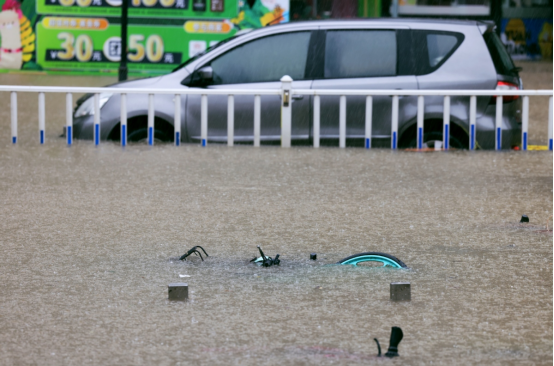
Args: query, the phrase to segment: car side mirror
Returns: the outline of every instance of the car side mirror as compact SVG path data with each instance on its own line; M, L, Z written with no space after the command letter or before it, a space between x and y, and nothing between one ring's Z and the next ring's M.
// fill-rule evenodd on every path
M211 82L213 79L213 70L211 66L205 66L197 71L198 74L201 80L202 81L206 83Z
M181 81L181 84L186 86L193 87L204 87L211 84L213 80L213 70L211 66L205 66L200 69L195 71L191 74Z

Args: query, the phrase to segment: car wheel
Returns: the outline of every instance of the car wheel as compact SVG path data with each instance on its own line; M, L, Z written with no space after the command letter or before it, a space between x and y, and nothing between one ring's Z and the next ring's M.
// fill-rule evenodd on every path
M148 132L147 128L142 128L135 130L130 133L127 138L129 142L147 142L148 138ZM154 142L158 143L170 141L170 138L162 131L156 129L154 132Z
M442 132L436 131L431 131L429 132L424 132L423 141L423 148L434 148L436 142L440 142L442 146L443 136ZM450 135L449 147L459 149L464 149L465 145L457 138L454 136ZM417 136L414 136L412 140L409 143L407 147L410 148L417 148Z

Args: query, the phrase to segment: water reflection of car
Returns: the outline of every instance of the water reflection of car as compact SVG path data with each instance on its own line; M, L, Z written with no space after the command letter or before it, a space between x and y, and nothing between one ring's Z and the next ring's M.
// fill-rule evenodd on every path
M293 77L293 89L518 89L522 87L518 71L495 32L493 24L475 21L407 20L375 20L300 22L273 26L249 32L220 43L202 54L192 58L168 75L116 84L115 87L147 88L153 91L160 88L194 88L273 89L280 88L280 79L284 74ZM292 95L292 140L308 141L312 138L313 97L308 95ZM373 146L390 147L392 98L388 96L373 96ZM477 144L482 148L494 148L495 97L477 97ZM102 94L101 99L101 140L120 140L120 95ZM223 142L227 140L227 96L208 96L208 141ZM128 141L143 141L147 135L147 95L128 95ZM468 117L469 97L451 97L451 147L468 147ZM399 126L399 147L416 146L417 96L400 97ZM504 97L502 147L509 148L519 144L521 127L520 97ZM170 142L173 138L174 103L172 95L155 95L155 139ZM280 141L280 96L262 96L261 141ZM238 94L235 98L235 141L253 141L253 96ZM443 97L425 97L424 141L430 146L442 139ZM200 139L200 95L182 96L182 141L192 141ZM339 138L339 96L321 96L321 120L320 135L323 142ZM347 101L347 138L351 144L364 139L365 96L348 96ZM92 97L86 96L79 99L74 118L74 134L76 138L93 139Z

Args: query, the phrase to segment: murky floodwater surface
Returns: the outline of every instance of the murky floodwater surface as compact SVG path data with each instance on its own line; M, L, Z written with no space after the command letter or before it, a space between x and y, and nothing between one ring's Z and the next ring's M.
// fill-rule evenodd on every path
M37 94L18 93L19 146L9 146L10 126L9 94L0 94L0 334L0 364L218 365L345 364L470 364L510 365L553 364L552 300L552 235L545 227L552 229L552 154L547 152L482 152L414 153L373 150L300 147L286 150L277 147L225 146L157 146L131 145L125 150L110 142L96 148L88 141L79 141L69 149L59 137L65 120L65 95L46 95L46 146L38 146ZM114 82L113 78L1 74L1 84L102 86ZM406 270L331 265L344 257L362 251L382 251L398 257L411 268ZM531 97L530 142L544 144L546 140L547 103ZM525 88L549 88L552 83L552 64L523 64ZM376 359L375 336L386 351L392 325L404 329L398 360ZM412 302L390 303L389 284L398 280L412 283ZM180 281L190 284L189 303L167 301L167 284ZM257 244L269 255L281 254L281 267L261 268L248 262L257 254ZM183 263L178 258L194 245L202 245L210 256L204 263L196 256ZM530 224L518 224L522 213L530 216ZM308 260L311 252L319 254L316 262Z
M552 360L552 234L545 229L552 211L552 155L547 152L487 152L411 153L376 150L299 147L294 149L186 145L181 147L132 145L125 150L110 142L95 148L90 142L78 142L69 149L62 140L52 136L42 148L34 142L0 146L0 358L3 364L356 364L549 364ZM331 265L344 257L362 251L381 251L397 256L412 269L402 270ZM375 336L386 350L392 325L404 329L399 360L376 359ZM408 280L412 286L412 302L390 303L389 283ZM167 284L180 281L189 283L191 300L187 303L167 301ZM281 254L281 267L261 268L247 262L257 254L256 245L261 245L268 255ZM177 258L195 245L202 245L210 256L203 263L197 256L182 263ZM528 214L531 221L527 226L518 223L521 214ZM319 254L316 262L308 260L311 252Z

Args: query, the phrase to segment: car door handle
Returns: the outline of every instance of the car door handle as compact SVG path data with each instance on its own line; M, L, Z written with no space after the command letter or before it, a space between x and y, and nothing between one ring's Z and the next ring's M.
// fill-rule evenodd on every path
M294 94L293 96L292 94L292 99L295 100L302 100L304 97L304 95L300 95Z

